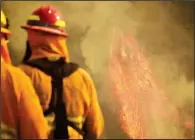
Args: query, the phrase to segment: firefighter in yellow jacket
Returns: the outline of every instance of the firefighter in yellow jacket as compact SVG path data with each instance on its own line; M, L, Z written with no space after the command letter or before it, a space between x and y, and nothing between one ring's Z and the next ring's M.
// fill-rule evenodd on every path
M42 6L33 12L27 21L26 25L22 26L23 29L27 29L29 45L31 51L31 55L28 61L36 60L37 59L46 58L50 61L55 61L61 58L63 58L67 63L70 62L68 52L66 45L66 39L68 36L64 29L66 25L62 19L60 13L56 9L51 6ZM104 122L103 117L98 101L94 84L91 78L87 72L81 68L78 68L74 73L67 77L63 79L63 98L65 101L66 107L67 119L72 122L76 125L81 129L85 121L87 132L93 135L97 138L99 138L103 131L104 126ZM51 83L51 77L44 73L40 70L34 67L27 65L23 64L19 66L31 79L38 95L43 109L44 111L48 110L51 98L51 92L52 88ZM78 139L83 137L76 130L69 126L68 125L68 130L69 138L74 138ZM52 113L46 116L51 125L54 120L54 114Z
M37 96L30 80L21 69L15 67L11 65L11 61L8 50L7 45L7 37L10 33L7 27L7 20L2 10L1 12L1 139L44 139L48 138L48 125L46 119L45 119Z

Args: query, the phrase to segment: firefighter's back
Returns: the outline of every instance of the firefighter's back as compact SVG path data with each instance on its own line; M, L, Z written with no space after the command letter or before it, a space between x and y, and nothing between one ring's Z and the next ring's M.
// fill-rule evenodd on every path
M1 107L2 111L1 116L2 114L1 123L1 138L4 139L18 139L19 137L23 139L36 139L47 138L48 136L48 127L47 122L44 117L42 113L42 111L38 98L34 90L30 80L21 70L12 66L1 61Z
M98 137L100 136L103 130L104 124L102 113L96 96L96 91L93 82L91 78L87 72L81 68L78 68L76 71L69 76L63 79L63 97L66 104L66 108L68 117L68 120L74 123L77 127L81 129L83 127L83 123L85 120L86 124L86 128L88 132ZM29 66L25 65L21 65L20 67L31 79L33 83L35 89L39 97L42 106L44 111L48 109L51 98L52 85L51 84L51 77L47 75L41 71L36 68L33 68ZM74 138L78 139L83 137L73 129L74 128L68 127L69 136L71 139ZM48 121L52 123L53 119L53 114L49 115L51 116L47 116Z

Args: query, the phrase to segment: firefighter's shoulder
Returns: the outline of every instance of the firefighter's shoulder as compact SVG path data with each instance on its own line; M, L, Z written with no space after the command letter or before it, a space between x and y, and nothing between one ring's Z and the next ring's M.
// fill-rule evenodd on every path
M13 88L17 88L18 91L20 91L20 93L25 89L23 88L28 88L30 83L30 88L31 86L31 81L29 77L19 68L11 65L7 65L5 66L5 70L4 72L6 76L6 78L13 87Z
M37 68L32 67L22 63L23 64L21 64L17 66L20 70L25 71L23 72L29 76L30 76L33 71L37 71ZM40 72L41 72L41 71L40 70Z
M80 80L80 82L78 82L82 85L86 85L84 86L86 87L90 97L95 96L96 96L96 91L94 83L92 78L88 72L82 68L78 68L76 72L75 71L75 76L69 77L72 79L76 79L73 81L78 81L79 78ZM76 78L73 78L74 77Z
M11 76L13 78L19 80L17 81L22 81L24 79L30 80L28 76L19 68L11 65L7 65L6 68L7 66L7 70L6 70L9 76Z
M82 68L78 68L78 70L76 71L79 75L80 74L81 77L83 78L84 82L88 83L89 85L89 83L92 84L93 84L93 81L90 75L87 71Z

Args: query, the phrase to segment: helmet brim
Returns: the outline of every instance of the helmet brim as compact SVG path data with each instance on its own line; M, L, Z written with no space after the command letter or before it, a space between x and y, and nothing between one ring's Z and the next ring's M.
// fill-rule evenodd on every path
M8 29L1 27L1 33L7 34L10 35L11 33Z
M34 26L24 25L20 27L23 29L29 30L27 29L38 31L46 32L52 34L59 35L64 37L68 37L68 34L60 31L60 30L49 28L48 27Z

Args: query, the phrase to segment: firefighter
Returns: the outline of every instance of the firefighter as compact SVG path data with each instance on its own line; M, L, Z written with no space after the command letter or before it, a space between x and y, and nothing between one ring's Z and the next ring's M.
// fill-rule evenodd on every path
M4 139L44 139L48 138L49 127L45 118L44 117L40 103L34 89L31 81L25 74L22 70L11 65L11 61L8 50L7 45L7 37L11 32L6 28L8 23L4 14L1 10L1 138Z
M53 96L52 76L45 71L50 71L52 72L57 71L58 65L55 63L63 63L67 64L67 67L71 65L67 48L66 42L68 35L65 31L66 24L63 20L61 15L58 10L51 6L42 6L34 11L28 19L27 24L21 27L27 31L29 44L26 46L30 47L31 55L27 61L27 63L24 63L19 66L31 79L35 88L37 94L38 94L44 113L51 109L50 106L53 99L56 95ZM55 98L56 103L59 100L63 100L64 108L66 114L65 116L69 124L67 125L68 137L77 139L79 138L83 138L83 134L79 130L83 129L85 133L92 135L96 138L99 138L103 131L104 125L104 121L102 113L98 101L94 84L89 74L83 69L78 67L74 70L67 76L63 78L62 87L63 88L62 95L63 93L62 99ZM53 112L47 113L46 117L51 127L51 131L57 129L57 115L54 108ZM42 59L46 63L51 64L48 68L45 63L44 65ZM70 69L65 69L65 71L71 70L72 66ZM39 60L40 64L35 65ZM76 125L77 129L74 127ZM34 62L34 65L31 63ZM60 84L56 85L59 86Z

